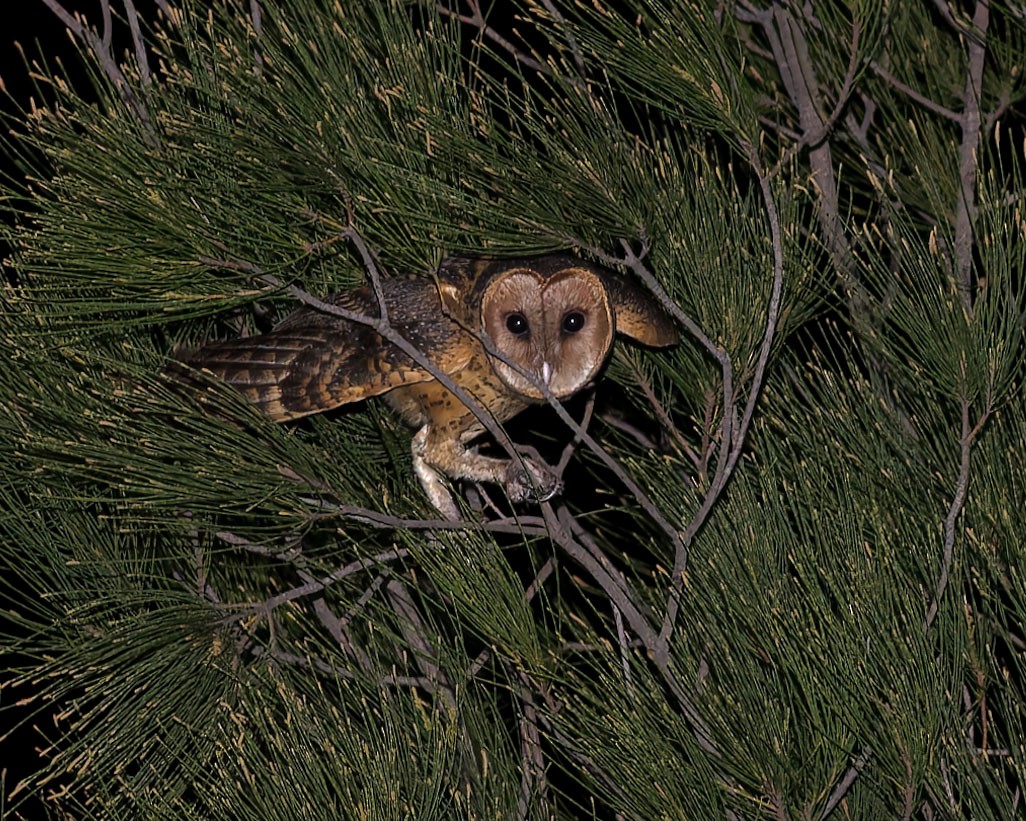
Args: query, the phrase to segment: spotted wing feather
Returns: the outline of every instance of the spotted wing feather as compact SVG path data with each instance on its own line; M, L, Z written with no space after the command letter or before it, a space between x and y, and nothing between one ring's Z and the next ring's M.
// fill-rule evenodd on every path
M401 386L434 379L430 372L369 326L305 306L291 313L268 334L207 344L179 359L194 368L206 370L230 384L277 422L317 413L387 392ZM469 360L471 346L459 344L463 331L443 316L435 283L425 280L387 280L383 285L390 326L446 374L459 369ZM374 293L365 288L329 297L326 302L361 316L376 317L380 314Z

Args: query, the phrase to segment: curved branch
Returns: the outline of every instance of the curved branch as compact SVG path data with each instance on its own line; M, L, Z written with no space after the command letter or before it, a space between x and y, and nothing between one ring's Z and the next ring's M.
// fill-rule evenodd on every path
M41 0L47 7L94 55L103 72L119 92L122 98L144 127L144 134L149 145L154 148L158 142L149 113L115 60L111 51L110 0L102 0L101 8L105 19L105 30L102 38L87 26L79 14L73 15L56 0ZM141 53L140 64L140 75L147 78L149 74L144 45L138 29L138 20L130 0L128 4L130 21L137 54Z
M962 428L959 450L960 456L959 469L952 501L945 516L944 525L944 549L941 573L931 604L923 623L924 632L930 629L937 616L941 600L948 584L953 561L953 557L956 535L955 528L957 520L965 505L970 477L972 444L988 418L989 411L983 413L974 425L970 429L970 407L968 398L963 398L961 402Z

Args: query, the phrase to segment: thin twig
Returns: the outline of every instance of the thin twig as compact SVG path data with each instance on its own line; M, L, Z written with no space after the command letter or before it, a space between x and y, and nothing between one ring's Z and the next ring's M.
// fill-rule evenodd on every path
M617 638L620 651L621 665L623 671L625 684L629 692L633 694L634 690L629 655L629 644L624 627L623 614L615 604L612 605Z
M494 344L483 332L477 331L477 337L489 355L497 359L529 380L554 410L561 420L574 434L617 478L632 495L653 521L670 539L675 548L679 545L681 537L678 531L661 512L650 497L624 469L569 413L563 404L551 391L548 385L536 375L529 372L496 348Z
M394 548L371 556L359 558L318 579L314 579L269 598L261 602L250 605L247 612L233 616L229 621L237 621L245 617L247 613L255 611L266 615L283 604L315 594L358 572L366 570L375 565L401 560L409 554L409 550L404 548Z
M111 7L109 0L101 0L100 6L103 25L103 33L101 39L101 43L104 50L109 53L112 47L113 35L113 24Z
M657 442L635 426L627 422L623 419L613 413L607 412L598 416L602 421L611 427L628 435L643 448L647 450L654 451L658 450L658 446Z
M581 441L579 437L575 434L571 441L565 445L558 462L554 467L554 474L561 479L569 462ZM578 423L581 429L586 431L589 427L593 417L596 398L595 390L591 390L588 395L581 421Z
M531 536L547 536L542 518L533 516L518 516L486 521L456 521L445 519L418 519L395 516L367 508L346 504L335 504L323 499L312 497L299 497L302 502L328 511L327 515L333 518L346 518L377 528L391 530L466 531L477 531L503 533Z
M331 608L325 598L321 596L313 600L313 611L318 620L347 655L352 659L365 671L371 671L372 667L370 658L366 652L353 641L345 623ZM385 576L379 575L367 590L361 596L361 605L378 588L374 585Z
M396 615L399 620L399 625L407 644L413 652L416 662L433 686L432 690L441 696L447 707L455 713L456 709L455 692L439 662L437 654L430 641L420 614L406 585L397 579L391 579L386 587L386 592Z
M971 466L971 454L973 439L983 423L985 416L979 420L975 426L970 427L970 406L968 398L964 397L961 402L962 429L960 440L960 461L954 496L945 516L944 525L944 548L941 572L934 595L923 624L924 631L929 630L938 614L940 603L947 586L953 561L955 538L955 526L964 506L968 488Z
M843 799L862 772L869 761L870 751L866 747L858 756L832 791L818 816L819 819L827 819Z
M894 89L907 96L921 107L929 111L953 122L959 123L961 119L958 113L936 102L917 91L907 84L899 80L876 61L872 61L868 64L872 71Z
M700 462L699 456L683 436L656 395L651 383L639 368L635 367L633 363L628 364L635 382L639 387L656 416L666 432L686 456L687 455L697 467Z
M690 723L697 742L705 750L714 755L720 754L709 726L702 717L690 695L685 691L671 659L667 653L658 653L659 635L644 614L642 608L635 601L635 593L619 572L612 568L610 563L593 542L587 547L574 536L583 535L583 530L563 503L555 508L549 503L543 503L542 508L553 542L589 574L610 600L621 612L633 632L638 636L671 693L675 696L683 714Z
M490 40L513 57L515 61L530 69L546 75L551 75L551 69L526 54L501 35L492 27L488 26L480 7L478 0L467 0L467 4L471 10L471 15L462 15L441 3L436 3L436 10L443 16L450 17L477 28L481 36Z
M714 477L699 509L683 533L674 568L666 609L656 653L664 659L668 657L669 643L676 623L685 576L687 552L694 537L703 526L725 488L741 455L764 380L781 311L783 288L783 239L779 216L772 190L771 182L764 170L755 146L748 145L748 161L757 178L769 224L773 257L772 281L763 337L749 387L747 399L740 419L733 431L728 452L722 443ZM735 410L733 405L725 405L723 429L727 428L727 420L734 420Z
M557 560L553 557L545 562L525 591L523 597L525 602L530 602L541 589L545 582L555 569ZM467 669L465 677L468 681L474 678L491 656L491 649L486 649L481 651Z
M254 648L253 653L255 657L267 657L283 663L307 669L313 669L325 676L351 679L355 677L353 672L344 668L326 662L322 660L300 655L282 650L276 647L261 646Z
M379 573L358 599L354 602L343 616L339 618L339 624L342 629L346 629L355 616L362 610L381 587L387 577L385 573Z
M155 147L158 143L150 115L115 60L111 50L111 33L109 0L103 0L101 7L107 24L102 38L87 26L79 14L72 15L56 0L41 0L71 32L90 49L104 73L117 89L124 101L143 125L145 137L148 145ZM144 70L140 64L140 71Z

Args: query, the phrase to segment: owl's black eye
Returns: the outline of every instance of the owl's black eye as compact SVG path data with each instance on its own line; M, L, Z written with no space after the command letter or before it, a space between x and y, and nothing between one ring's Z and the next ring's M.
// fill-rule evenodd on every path
M528 321L521 313L510 313L506 319L506 326L510 333L519 336L526 334L529 329Z
M564 315L562 323L562 328L565 333L572 334L579 332L584 327L586 319L584 314L579 311L570 311Z

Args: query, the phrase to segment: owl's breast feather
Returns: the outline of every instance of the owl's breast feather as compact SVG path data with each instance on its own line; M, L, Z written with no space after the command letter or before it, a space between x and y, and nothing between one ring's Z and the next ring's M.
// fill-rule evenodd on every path
M484 432L484 427L473 412L452 392L435 379L425 382L400 387L386 394L383 398L402 418L405 423L413 427L420 427L426 424L438 430L447 428L464 442ZM528 407L530 401L513 392L505 385L489 363L486 356L474 357L465 367L450 375L454 383L501 424Z

